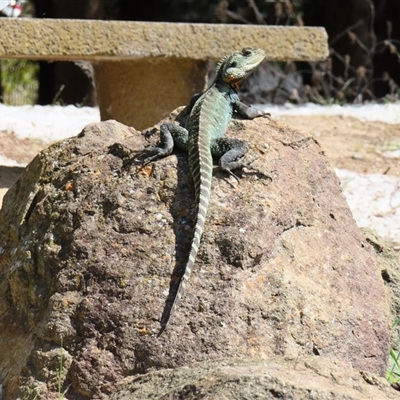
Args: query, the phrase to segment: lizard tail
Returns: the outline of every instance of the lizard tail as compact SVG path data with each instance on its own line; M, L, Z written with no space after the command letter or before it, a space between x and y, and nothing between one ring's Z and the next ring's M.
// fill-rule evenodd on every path
M181 298L195 262L204 228L204 225L210 199L212 178L212 158L209 147L199 145L196 158L200 162L191 162L191 170L196 193L196 221L191 244L191 248L185 268L175 295L172 301L172 305L165 310L161 319L161 329L158 336L164 331L176 309ZM189 153L189 160L194 156Z

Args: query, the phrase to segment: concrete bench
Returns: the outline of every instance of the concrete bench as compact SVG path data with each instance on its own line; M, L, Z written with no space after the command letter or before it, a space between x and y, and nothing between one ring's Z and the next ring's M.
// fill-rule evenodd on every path
M0 59L16 59L74 61L91 61L94 67L94 76L101 116L102 120L114 119L138 129L142 129L152 125L178 106L186 104L194 93L204 90L206 82L208 60L219 60L222 56L247 46L259 47L265 50L268 60L287 60L310 61L324 60L328 55L327 36L324 28L209 24L131 22L90 20L38 19L14 19L0 18Z

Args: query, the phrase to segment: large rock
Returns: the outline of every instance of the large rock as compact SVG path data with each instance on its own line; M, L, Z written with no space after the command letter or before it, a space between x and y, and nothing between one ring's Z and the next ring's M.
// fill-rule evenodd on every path
M4 198L0 219L0 375L8 400L23 394L24 399L49 398L57 395L59 378L68 399L105 398L115 391L116 383L127 376L224 358L262 360L277 356L293 359L312 357L341 362L370 374L383 375L388 358L390 329L389 300L374 251L356 226L341 190L339 182L315 139L263 117L253 121L232 120L228 134L247 141L251 147L247 157L258 171L243 171L239 183L220 172L215 172L210 207L198 259L182 301L167 330L158 339L159 320L164 308L173 270L182 267L190 244L191 224L194 208L194 194L185 154L179 153L141 168L128 163L133 151L157 142L157 135L141 135L133 129L112 121L89 125L76 137L54 144L37 156Z

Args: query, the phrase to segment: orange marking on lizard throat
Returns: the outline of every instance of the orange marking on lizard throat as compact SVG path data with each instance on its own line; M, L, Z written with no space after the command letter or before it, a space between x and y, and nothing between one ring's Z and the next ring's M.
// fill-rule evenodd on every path
M233 78L225 80L227 81L225 82L228 83L230 87L231 87L236 91L238 91L241 84L245 79L243 78L237 79Z

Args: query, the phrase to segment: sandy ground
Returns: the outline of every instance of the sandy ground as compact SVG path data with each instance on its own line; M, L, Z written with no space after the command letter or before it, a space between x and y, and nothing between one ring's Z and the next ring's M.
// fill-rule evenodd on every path
M17 179L20 174L24 169L23 165L28 164L33 159L35 155L49 144L35 139L18 139L12 132L0 131L0 144L1 142L0 153L10 160L10 164L15 165L15 161L21 165L20 167L16 166L10 166L0 165L0 207L2 202L2 199L6 192Z
M277 115L276 119L289 124L304 132L312 133L320 143L332 165L338 170L338 174L341 180L352 179L351 171L358 174L376 174L377 186L382 180L382 175L388 178L391 183L389 196L387 201L389 205L385 212L399 213L400 205L395 204L397 200L392 204L394 194L400 196L400 128L398 124L388 124L381 122L362 121L348 116L336 115L319 115L281 116ZM0 131L1 154L10 160L14 160L21 164L21 167L0 166L0 203L6 191L15 181L23 169L22 165L28 164L38 152L49 144L38 139L20 139L10 131ZM389 238L396 250L400 250L400 236L395 231ZM354 215L357 206L362 210L363 204L353 204L349 202ZM346 175L341 171L347 170ZM356 202L361 203L361 199Z
M385 174L400 177L400 125L391 125L380 122L363 122L355 118L342 116L319 116L280 116L279 119L295 127L301 131L311 133L317 139L324 149L333 166L338 168L366 174ZM392 148L397 146L397 151Z

